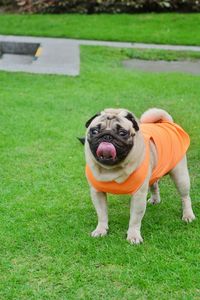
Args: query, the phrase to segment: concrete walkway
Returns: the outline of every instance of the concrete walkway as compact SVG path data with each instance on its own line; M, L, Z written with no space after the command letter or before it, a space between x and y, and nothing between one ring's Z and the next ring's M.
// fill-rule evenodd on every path
M200 75L200 61L153 61L149 60L129 59L131 60L127 60L123 61L123 66L128 69L138 70L148 72L157 72L155 73L164 72L173 72L188 73L196 75Z
M60 74L72 76L76 76L79 75L80 69L80 58L79 47L77 42L69 41L67 39L47 38L36 37L14 36L0 36L0 45L5 42L19 44L31 43L38 44L41 48L41 55L34 59L34 56L29 64L24 63L24 57L21 57L19 53L16 53L17 59L13 56L9 55L10 60L9 61L6 53L2 55L2 59L0 59L0 70L3 70L17 72L42 73L45 74Z
M80 72L80 53L79 49L80 45L101 46L124 48L156 49L182 51L200 51L200 46L188 46L148 44L139 43L119 42L96 41L92 40L82 40L54 38L33 37L17 36L4 36L0 35L0 49L1 47L1 43L10 42L19 43L35 43L39 44L42 50L40 56L35 59L34 57L23 57L18 53L10 55L4 52L0 58L0 70L13 71L21 71L33 73L58 74L63 74L71 76L77 76ZM153 70L159 64L154 61L154 62L149 63L149 68ZM187 62L182 62L186 65L182 69L183 73L188 68L192 70L195 66L193 65L186 67ZM197 62L195 62L196 68L195 74L200 73L200 67ZM126 62L124 66L134 68L133 64L130 62ZM137 64L138 68L142 69L142 65L147 63L147 61L140 61L141 65ZM174 71L183 63L179 62L174 68ZM168 71L172 70L170 66ZM160 66L163 63L159 63ZM144 72L145 68L143 68Z
M152 44L137 43L125 42L118 42L104 41L84 40L70 40L76 42L78 43L76 44L83 45L102 46L116 47L121 48L126 48L153 49L167 50L182 51L191 51L200 52L200 46L192 46L176 45L172 45Z

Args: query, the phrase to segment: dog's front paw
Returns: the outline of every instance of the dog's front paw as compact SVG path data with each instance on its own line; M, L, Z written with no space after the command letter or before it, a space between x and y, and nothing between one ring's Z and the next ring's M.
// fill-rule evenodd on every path
M149 203L153 205L159 204L161 202L160 197L161 196L157 196L153 195L148 199L148 203Z
M182 220L188 223L192 222L195 218L195 216L192 210L185 210L187 211L183 212L183 215Z
M98 225L95 230L91 232L91 236L94 237L102 237L108 234L107 233L108 228L104 226L100 226Z
M143 242L143 239L139 231L137 230L131 230L131 231L129 230L127 234L127 240L132 244L139 244Z

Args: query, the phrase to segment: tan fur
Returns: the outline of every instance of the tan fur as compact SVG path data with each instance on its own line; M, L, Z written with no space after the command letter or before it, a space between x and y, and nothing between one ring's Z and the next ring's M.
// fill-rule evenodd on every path
M115 181L119 183L124 182L135 169L140 165L144 158L145 153L145 149L143 137L140 131L135 132L131 121L125 118L128 112L126 109L114 109L106 109L97 117L93 120L87 130L86 135L88 134L90 127L95 126L101 123L104 129L111 129L115 126L116 120L124 128L131 131L134 136L134 145L130 152L124 161L115 166L105 166L101 164L96 160L91 151L86 137L85 150L86 161L93 173L96 179L100 181ZM155 147L152 142L150 145L150 161L148 175L142 186L140 188L131 198L130 216L129 227L127 234L127 240L133 244L140 244L143 240L140 231L142 219L144 215L146 207L146 199L148 191L151 174L157 160L157 155ZM183 159L170 173L180 193L183 205L183 220L190 223L195 217L192 210L191 201L189 194L190 186L186 157L183 158ZM91 197L98 216L98 224L96 228L92 233L92 237L103 236L107 234L108 226L108 219L106 193L98 192L91 186ZM156 122L162 119L172 121L172 117L165 111L156 108L152 108L143 114L140 120L143 123ZM152 187L152 196L149 201L150 203L155 204L160 202L158 183L155 183Z

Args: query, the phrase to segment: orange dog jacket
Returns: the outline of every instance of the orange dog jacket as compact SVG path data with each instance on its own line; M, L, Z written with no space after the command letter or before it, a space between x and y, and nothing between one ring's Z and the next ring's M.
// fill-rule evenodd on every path
M86 167L86 176L88 180L95 189L100 192L104 192L114 194L134 194L142 185L148 173L149 162L150 158L150 150L149 146L150 140L154 143L157 151L157 163L153 171L151 176L149 185L151 185L160 178L165 175L176 166L177 163L182 159L186 152L188 148L190 143L190 139L187 133L178 125L174 123L166 121L161 121L158 123L144 123L139 126L144 137L146 149L145 157L143 161L139 167L129 176L127 180L122 183L118 183L114 181L105 182L96 180L91 170L87 164Z

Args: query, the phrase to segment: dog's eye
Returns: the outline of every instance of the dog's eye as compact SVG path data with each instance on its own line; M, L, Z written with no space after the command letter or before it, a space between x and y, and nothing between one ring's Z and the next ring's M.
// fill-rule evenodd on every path
M126 130L122 129L119 130L119 135L123 137L127 135L128 133Z
M99 129L95 128L92 128L90 131L92 135L95 135L99 133Z

